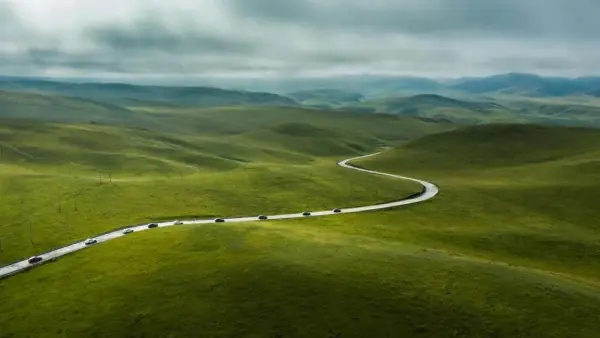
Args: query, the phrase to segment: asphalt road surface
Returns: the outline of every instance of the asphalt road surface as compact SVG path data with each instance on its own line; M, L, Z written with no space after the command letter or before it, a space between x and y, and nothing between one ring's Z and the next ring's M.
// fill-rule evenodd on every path
M339 166L368 173L417 182L425 188L421 194L394 202L343 209L339 209L339 213L333 210L329 210L310 212L310 216L305 216L302 212L298 213L275 215L267 215L269 220L274 220L302 218L362 212L386 209L417 203L430 199L436 195L439 191L436 185L428 182L408 177L359 168L347 163L351 161L372 156L379 154L379 152L363 156L348 159L338 162ZM90 247L82 241L38 255L42 260L33 264L27 259L0 268L0 279L7 277L42 264L49 261L55 260L63 256ZM127 235L123 234L124 228L106 233L96 237L91 237L96 239L97 243L89 246L91 246ZM223 221L228 223L235 222L243 222L260 221L257 215L248 217L230 218L222 218ZM206 224L215 223L215 219L209 219L205 220L181 220L182 225ZM150 230L149 223L130 227L135 232ZM165 227L174 226L177 221L169 221L165 222L157 222L158 227Z

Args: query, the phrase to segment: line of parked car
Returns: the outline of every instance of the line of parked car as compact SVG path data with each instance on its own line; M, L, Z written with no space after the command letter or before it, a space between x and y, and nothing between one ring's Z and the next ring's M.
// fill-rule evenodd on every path
M28 259L29 264L35 264L41 262L44 258L40 256L34 256ZM84 244L85 246L92 245L98 243L96 238L85 239ZM128 228L122 231L123 235L129 234L134 232L133 228ZM151 223L146 226L149 228L155 228L159 226L158 223ZM260 220L267 220L269 216L263 215L259 215L258 218ZM226 221L222 218L216 218L214 222L221 223ZM311 216L311 212L306 211L301 214L304 216ZM173 225L180 225L184 224L183 221L175 221ZM333 209L333 213L341 213L341 209L335 208L337 209Z

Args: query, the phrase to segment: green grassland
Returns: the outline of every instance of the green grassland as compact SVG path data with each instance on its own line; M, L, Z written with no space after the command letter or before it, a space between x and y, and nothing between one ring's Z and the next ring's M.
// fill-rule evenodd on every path
M584 97L542 98L528 98L516 95L488 95L478 96L468 95L462 94L452 94L452 98L439 95L423 94L405 97L391 96L371 99L357 104L349 104L344 107L350 110L375 113L383 113L450 121L463 124L500 123L528 123L554 125L593 127L600 127L600 109L595 98Z
M217 135L227 134L232 135L247 132L253 132L259 129L272 128L278 129L281 125L302 123L313 127L317 129L325 127L332 130L365 135L377 138L379 143L405 141L429 134L454 128L452 123L430 123L419 119L379 114L366 115L359 113L303 108L285 107L253 107L249 106L204 108L168 108L151 106L134 108L137 112L144 112L151 116L165 126L170 126L171 130L182 133L197 133ZM316 135L304 132L300 133L296 132L296 136L302 137L306 140ZM277 134L282 134L280 129Z
M314 90L306 90L287 93L286 95L305 106L326 107L330 108L359 103L363 98L362 93L342 90L326 89L318 89Z
M343 235L329 229L326 219L288 222L268 222L257 225L232 225L170 228L143 233L99 246L3 282L3 290L8 296L0 306L0 318L5 335L47 337L61 336L120 337L362 337L370 335L384 337L594 337L600 325L597 320L600 301L595 290L528 270L464 258L395 241L366 236ZM353 221L343 216L338 218L341 224Z
M424 203L387 211L287 221L159 228L94 247L0 282L0 337L203 337L595 337L600 330L600 236L597 215L600 133L589 129L490 124L429 135L377 156L356 162L359 166L426 179L440 185L440 195ZM195 117L213 123L205 132L170 134L94 125L84 134L77 133L91 125L36 125L37 132L3 127L5 156L7 144L29 154L29 145L76 152L75 165L36 163L14 151L1 168L2 191L2 234L11 236L0 256L31 254L27 218L34 218L35 242L47 247L130 222L160 219L285 212L382 202L413 192L420 187L392 178L373 176L336 167L335 160L372 150L379 144L400 144L420 131L423 135L443 126L409 119L404 130L400 120L352 115L337 123L325 123L323 112L299 110L257 112L252 120L243 108L162 110L156 107L142 111L157 118L191 122ZM141 166L113 166L113 183L106 181L106 168L91 175L98 164L81 160L83 139L103 147L87 147L92 154L124 148ZM213 158L220 166L195 164L146 149L145 142ZM305 135L347 146L325 155L318 141L305 148L296 145ZM142 162L143 158L162 159L166 165L160 170ZM98 188L74 198L72 191L95 184ZM57 212L55 196L66 195L61 212ZM290 115L313 114L309 120L291 120ZM82 141L65 142L64 133L77 135ZM235 160L219 157L223 146ZM231 120L229 132L220 127Z
M423 117L432 119L447 120L463 124L474 124L484 122L490 123L497 122L518 122L525 121L517 113L499 104L485 101L481 102L461 100L454 99L438 95L428 94L424 94L407 97L387 97L369 100L362 103L357 107L371 108L374 112L381 113L386 113L404 116Z
M437 221L426 227L420 226L413 234L415 243L464 251L470 254L561 273L600 286L600 214L597 209L600 198L600 132L588 129L518 125L491 125L474 127L428 136L373 159L366 159L360 164L378 170L384 170L425 177L439 185L442 192L434 202L423 206L421 213Z
M219 216L244 216L261 213L278 213L361 205L400 198L420 190L416 184L401 182L389 188L386 180L337 167L336 160L366 153L391 140L398 142L443 127L416 120L406 119L373 117L338 119L341 114L317 111L273 109L261 114L257 107L253 119L248 118L246 110L230 109L172 111L173 115L184 121L195 116L204 121L211 121L212 129L203 133L159 133L155 131L96 124L54 124L5 119L0 127L0 238L2 242L1 263L8 263L35 253L35 249L46 250L120 226L157 220L185 218L211 218ZM156 115L169 113L163 111L143 114ZM301 122L317 115L310 123Z
M87 123L91 122L100 123L117 124L133 126L150 127L156 126L156 123L142 114L138 114L132 111L120 106L80 98L46 94L14 92L4 91L0 90L0 118L4 119L9 118L15 118L29 120L80 123Z

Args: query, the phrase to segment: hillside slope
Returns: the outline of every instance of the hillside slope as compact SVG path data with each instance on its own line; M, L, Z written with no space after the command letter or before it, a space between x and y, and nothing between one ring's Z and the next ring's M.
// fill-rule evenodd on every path
M599 133L588 129L508 125L474 127L428 136L364 161L358 165L434 181L442 188L439 196L421 204L389 211L295 220L160 228L102 244L1 282L0 323L6 336L46 335L116 337L144 336L281 337L498 337L563 337L592 338L600 329L600 233L597 210ZM27 219L36 217L34 240L46 246L90 230L104 229L106 220L127 222L150 218L216 217L222 215L244 215L363 203L397 197L415 188L403 182L337 168L334 159L313 157L308 163L257 163L230 171L189 176L178 179L103 183L96 193L69 199L59 214L48 200L48 182L31 182L30 186L11 177L11 190L29 193L28 203L51 205L43 212L24 212L14 193L2 193L0 206L9 206L0 216L13 218L0 223L3 232L7 250L16 251L13 242L20 240L22 253L29 249ZM273 124L259 130L268 134L302 138L341 138L340 131L299 122ZM239 112L224 112L238 117Z
M47 121L85 123L89 122L113 124L136 125L146 127L155 125L152 121L143 115L119 106L80 98L43 94L2 91L0 89L0 118L12 118Z
M296 108L292 107L248 106L206 108L191 107L159 106L152 104L148 107L126 108L110 104L85 99L46 94L0 91L0 118L19 119L29 121L37 121L122 126L150 131L195 135L202 133L213 135L230 135L256 131L262 128L269 128L288 123L303 123L318 127L331 127L344 130L350 133L365 133L378 138L381 142L411 139L429 133L452 128L449 123L430 123L416 119L400 118L389 116L366 116L358 114L348 114L336 111Z
M140 105L152 103L211 107L210 106L249 105L270 105L293 106L298 104L290 98L271 93L228 90L210 87L180 87L158 86L146 86L117 83L76 83L42 80L9 78L4 80L0 80L0 89L15 91L37 92L79 97L106 102L119 105Z
M369 100L357 105L351 106L352 109L371 109L372 112L393 114L401 116L420 117L442 120L449 120L458 123L463 123L474 124L472 123L507 121L517 121L521 120L517 113L495 102L483 102L459 100L434 94L420 94L415 96L405 97L392 97Z
M378 170L386 170L412 175L418 175L440 185L441 195L422 211L434 220L440 219L418 235L423 241L512 263L535 267L584 279L600 288L600 227L600 215L597 211L597 202L600 198L600 131L590 129L521 125L489 125L471 127L430 136L411 142L396 150L385 153L376 158L363 161L362 165Z
M600 127L600 108L591 101L584 98L577 100L541 99L527 99L523 97L511 95L489 95L476 99L472 97L458 99L434 94L420 94L415 96L403 97L386 97L364 101L358 104L350 104L343 108L348 110L366 113L383 113L404 116L419 117L441 121L445 120L463 124L498 123L522 123L573 126Z
M401 157L397 154L392 153L381 155L383 159L393 157L398 164L402 162L402 167L413 166L420 169L428 170L437 163L444 163L444 169L470 170L491 169L525 165L555 161L566 161L570 158L586 155L591 156L600 150L600 131L592 129L543 126L533 125L492 124L463 128L447 132L430 135L407 144L398 151L414 158L409 162L403 162Z
M514 94L539 97L564 96L585 94L600 89L600 78L595 77L579 78L573 79L553 77L544 77L532 74L512 73L502 74L487 77L460 79L454 84L450 86L450 88L471 93L495 93Z
M307 90L287 93L287 95L301 104L306 106L330 108L357 103L363 100L364 96L358 92L330 89L318 89L314 90Z

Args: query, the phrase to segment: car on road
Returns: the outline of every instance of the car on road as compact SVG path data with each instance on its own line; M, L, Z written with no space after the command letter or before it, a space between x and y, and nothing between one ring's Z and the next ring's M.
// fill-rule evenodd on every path
M181 225L184 223L181 221L177 221L173 224L176 225Z
M89 238L91 239L87 239L84 243L85 245L89 245L97 243L97 240L94 238Z
M312 214L309 212L303 212L302 215L305 216L309 216Z
M123 234L129 234L133 232L134 232L134 230L130 228L125 230L124 229Z
M39 262L42 261L43 258L39 256L34 256L30 258L29 257L28 261L30 264L34 264Z
M225 220L221 218L217 218L216 220L215 218L215 222L220 223L221 222L225 222Z
M152 223L148 225L148 228L154 228L158 227L158 224L156 223Z
M332 210L334 211L332 212L336 213L340 213L341 211L342 210L337 208Z
M260 215L259 214L258 219L263 220L265 220L269 218L265 215Z

